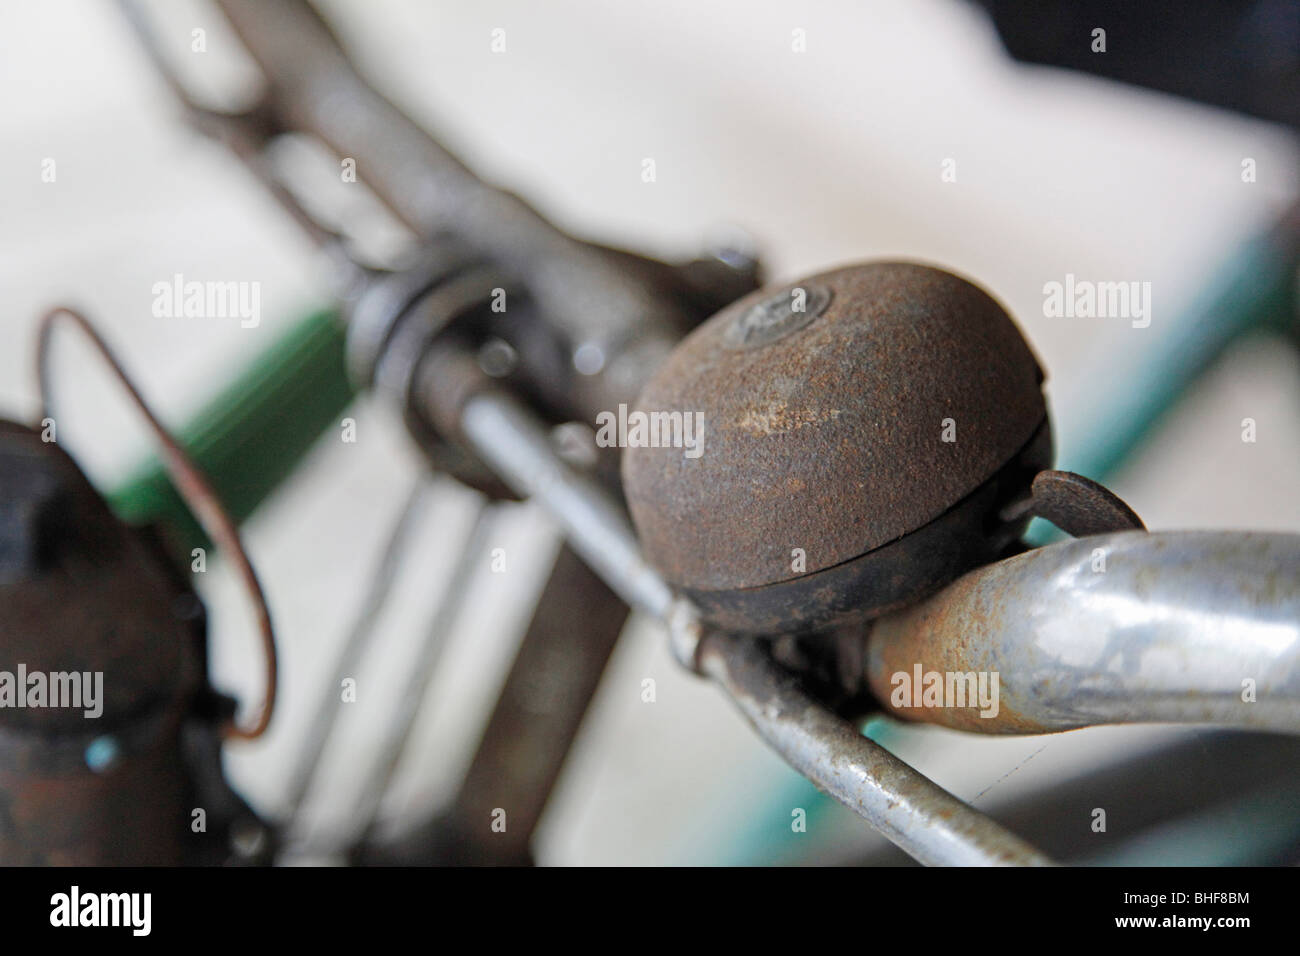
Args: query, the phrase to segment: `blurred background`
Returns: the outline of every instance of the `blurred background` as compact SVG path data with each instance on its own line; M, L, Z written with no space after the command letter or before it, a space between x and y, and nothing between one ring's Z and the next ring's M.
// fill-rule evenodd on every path
M1041 358L1062 454L1084 440L1098 409L1149 386L1134 369L1241 243L1268 227L1300 192L1296 140L1279 126L1099 79L1011 62L982 10L959 0L658 3L339 0L319 4L366 76L491 181L511 187L572 233L676 261L743 227L776 281L879 256L926 260L969 276L1007 304ZM231 156L190 131L112 4L91 0L9 5L0 16L0 329L0 403L10 418L35 413L31 336L38 313L57 302L77 304L98 321L165 420L178 423L282 331L325 301L330 278L308 244ZM659 629L634 619L615 654L534 847L541 864L724 863L867 858L881 842L845 811L818 813L807 834L790 834L791 812L817 795L762 745L719 693L673 664ZM355 408L356 444L328 431L299 473L247 525L247 542L269 594L282 645L282 703L269 737L228 748L227 769L240 792L271 818L282 812L288 767L392 522L421 466L395 414L363 399ZM1109 483L1154 528L1233 528L1300 532L1300 368L1295 351L1261 335L1236 344ZM493 543L507 554L506 573L476 575L472 608L452 637L383 816L395 827L421 819L451 792L476 741L557 543L548 521L521 505ZM346 824L386 726L385 689L398 685L453 561L469 525L470 493L441 485L423 507L389 607L309 809L322 834ZM888 729L889 746L942 785L993 814L1027 794L1196 731L1111 727L1040 738L989 740L938 729ZM120 479L150 448L145 435L88 352L70 340L59 352L60 440L104 487ZM260 693L255 640L234 578L218 566L205 577L216 684L250 701ZM151 286L173 277L261 282L262 323L153 317ZM1043 285L1071 274L1086 280L1151 282L1152 324L1044 316ZM238 83L248 68L215 7L189 1L151 5L163 43L186 52L195 27L208 36L193 73ZM1242 419L1257 422L1257 441L1242 442ZM643 679L656 680L656 702L642 702ZM495 29L505 30L506 52L491 52ZM642 181L643 159L654 158L656 181ZM58 178L42 182L42 162L53 158Z

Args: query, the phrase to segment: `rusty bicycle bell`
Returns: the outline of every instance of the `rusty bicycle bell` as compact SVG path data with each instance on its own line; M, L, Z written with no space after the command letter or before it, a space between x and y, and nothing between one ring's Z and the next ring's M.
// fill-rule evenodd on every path
M1052 444L1041 370L1021 332L1001 305L974 284L938 268L902 262L878 262L848 266L737 300L687 336L649 382L631 415L644 416L640 442L629 432L622 467L629 508L649 560L671 583L695 601L710 624L733 631L759 633L799 632L845 624L905 605L1014 548L1031 515L1039 513L1069 530L1142 526L1129 509L1098 485L1067 473L1050 471ZM678 420L696 424L695 446L687 450L671 440Z

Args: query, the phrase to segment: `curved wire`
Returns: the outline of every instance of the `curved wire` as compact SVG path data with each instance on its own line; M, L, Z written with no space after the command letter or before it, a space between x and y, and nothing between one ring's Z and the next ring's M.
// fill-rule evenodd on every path
M152 411L115 355L88 318L70 307L58 306L43 315L39 323L36 356L36 374L41 400L41 418L50 417L50 342L57 320L65 319L85 333L126 391L139 412L146 420L160 447L163 464L181 496L212 540L234 565L253 601L265 660L265 697L256 720L248 727L241 727L232 719L223 728L223 736L251 741L263 735L268 727L275 707L278 675L278 664L275 639L266 597L233 520L198 467Z

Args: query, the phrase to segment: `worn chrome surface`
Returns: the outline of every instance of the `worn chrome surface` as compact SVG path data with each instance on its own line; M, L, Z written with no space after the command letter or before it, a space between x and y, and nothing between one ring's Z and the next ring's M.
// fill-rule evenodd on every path
M1300 535L1239 532L1122 532L1050 545L971 572L920 605L876 621L869 639L868 676L874 694L897 715L985 733L1046 733L1098 724L1140 722L1193 722L1300 732ZM996 672L999 676L998 715L982 718L977 707L892 707L893 674L913 674L919 664L923 673Z
M795 680L773 663L761 641L713 633L702 642L700 654L703 671L724 687L759 734L797 770L863 818L916 860L928 865L1051 865L1051 861L1024 841L952 795L836 717L800 690Z

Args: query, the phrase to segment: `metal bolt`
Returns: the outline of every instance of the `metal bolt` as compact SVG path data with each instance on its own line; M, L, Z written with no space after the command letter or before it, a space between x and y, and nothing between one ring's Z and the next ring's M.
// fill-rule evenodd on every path
M512 373L518 364L518 356L516 350L507 342L499 338L491 338L481 347L478 354L478 363L483 372L487 375L494 378L502 378Z

